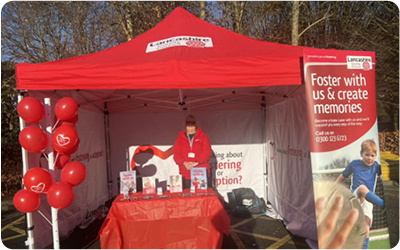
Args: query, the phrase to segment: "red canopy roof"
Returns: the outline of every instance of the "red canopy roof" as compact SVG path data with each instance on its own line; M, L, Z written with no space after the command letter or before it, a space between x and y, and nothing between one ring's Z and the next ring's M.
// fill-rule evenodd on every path
M180 89L248 87L278 85L294 85L301 84L301 67L302 47L283 45L252 39L206 22L198 18L181 8L177 8L167 17L155 27L149 31L128 42L100 52L73 58L39 64L22 63L17 65L17 88L23 90L85 89Z

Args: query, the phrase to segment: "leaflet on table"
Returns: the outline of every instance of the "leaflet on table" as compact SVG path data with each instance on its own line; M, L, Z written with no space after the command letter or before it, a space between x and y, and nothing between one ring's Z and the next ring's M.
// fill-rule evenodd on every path
M135 193L137 192L136 183L136 171L124 171L120 172L120 193L125 195Z
M182 176L180 175L171 175L170 178L170 191L171 193L175 193L182 192Z
M143 194L156 194L156 189L155 178L153 177L143 177Z
M203 191L207 190L207 172L206 168L192 168L191 171L191 188L193 188L194 187L196 191Z

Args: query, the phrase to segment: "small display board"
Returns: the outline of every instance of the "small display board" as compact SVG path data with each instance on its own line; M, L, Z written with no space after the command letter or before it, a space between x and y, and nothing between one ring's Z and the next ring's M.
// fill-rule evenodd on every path
M153 177L143 177L143 194L156 194L156 189L155 178Z
M170 178L170 192L173 193L177 193L182 192L182 176L180 175L171 175Z
M207 189L207 172L206 168L192 168L191 171L191 189L195 189L195 191L206 191Z
M138 192L137 191L136 184L136 171L124 171L120 172L120 193L126 195L127 195Z

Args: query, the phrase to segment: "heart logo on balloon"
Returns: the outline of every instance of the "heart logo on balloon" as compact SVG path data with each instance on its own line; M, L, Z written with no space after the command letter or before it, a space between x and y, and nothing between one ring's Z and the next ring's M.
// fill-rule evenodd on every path
M43 192L45 188L45 183L42 182L40 183L36 186L31 186L31 191L35 192L36 193L43 193Z
M56 139L58 144L61 146L65 146L69 144L70 142L70 138L68 137L64 137L64 136L60 134L58 135L57 135Z

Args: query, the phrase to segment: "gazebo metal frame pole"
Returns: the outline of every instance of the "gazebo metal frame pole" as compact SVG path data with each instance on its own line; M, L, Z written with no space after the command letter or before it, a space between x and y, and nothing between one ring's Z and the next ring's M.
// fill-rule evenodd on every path
M108 195L109 197L107 198L111 199L112 197L112 193L113 183L112 179L111 162L111 158L110 139L109 120L109 113L107 105L107 102L104 103L104 108L103 112L104 116L104 124L106 153L106 157L107 175Z
M27 240L25 241L25 245L30 247L28 248L30 249L34 249L33 227L33 224L32 213L26 213L27 231ZM22 154L23 176L24 177L26 172L29 170L28 162L28 158L27 151L22 147L21 146ZM21 132L25 127L25 121L20 117L19 116L20 130ZM18 96L18 103L22 101L23 97L23 95L21 92Z
M45 103L45 108L46 130L46 134L48 138L48 161L49 171L52 176L53 180L53 184L54 182L55 184L56 178L54 167L54 156L53 147L51 141L53 131L53 125L51 113L51 102L50 98L46 98L44 99ZM58 209L51 207L52 230L53 236L53 248L56 249L60 249L59 237L58 216Z
M265 96L262 96L261 110L262 114L262 135L263 155L263 171L264 177L263 175L264 187L263 189L264 193L265 200L268 201L268 191L267 193L268 179L267 181L268 175L267 156L266 149L267 145L266 134L266 108L266 103Z

